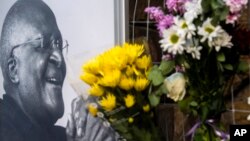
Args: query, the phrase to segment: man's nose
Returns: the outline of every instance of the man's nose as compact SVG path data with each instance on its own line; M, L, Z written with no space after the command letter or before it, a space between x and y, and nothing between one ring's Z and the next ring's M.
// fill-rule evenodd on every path
M61 67L64 60L63 57L62 53L58 48L54 48L52 51L51 55L50 56L50 60L49 58L50 62L50 63L54 64L56 67L60 68Z

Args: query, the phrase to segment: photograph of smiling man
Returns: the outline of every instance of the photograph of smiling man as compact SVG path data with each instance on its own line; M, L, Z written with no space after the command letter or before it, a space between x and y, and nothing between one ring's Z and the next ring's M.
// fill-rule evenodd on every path
M67 108L71 109L68 122L67 127L55 124L59 119L63 117L65 110L63 95L65 94L63 91L67 69L66 68L65 57L63 52L69 48L69 42L63 38L54 13L48 5L43 0L18 0L13 2L14 3L8 11L3 22L0 41L0 58L4 93L0 99L0 140L3 141L88 141L111 141L116 140L115 132L111 128L104 127L101 121L90 116L85 107L85 100L81 97L77 97Z

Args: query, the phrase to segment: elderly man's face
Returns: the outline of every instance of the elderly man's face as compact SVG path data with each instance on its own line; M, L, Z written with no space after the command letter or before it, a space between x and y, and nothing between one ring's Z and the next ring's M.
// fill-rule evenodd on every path
M27 41L18 45L13 51L13 56L17 57L18 63L18 73L20 81L19 80L18 89L20 93L20 99L23 106L25 112L36 120L41 121L45 120L54 123L59 118L63 115L64 109L63 101L62 96L62 87L66 72L65 63L62 53L62 38L60 32L57 27L56 22L52 24L46 24L42 26L33 26L34 24L30 24L26 25L28 32L20 35Z

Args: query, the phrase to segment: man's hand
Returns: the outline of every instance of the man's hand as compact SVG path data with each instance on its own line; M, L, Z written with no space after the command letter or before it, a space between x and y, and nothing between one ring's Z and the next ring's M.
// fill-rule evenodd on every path
M69 116L69 117L66 129L67 137L68 141L116 141L118 137L114 130L109 126L104 126L103 121L99 118L93 117L86 109L86 103L80 96L72 101L72 112Z

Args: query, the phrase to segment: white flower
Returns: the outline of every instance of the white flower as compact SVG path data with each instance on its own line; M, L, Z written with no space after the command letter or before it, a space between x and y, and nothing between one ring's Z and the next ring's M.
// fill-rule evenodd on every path
M201 42L203 42L208 39L208 43L209 42L212 42L213 38L217 37L219 33L223 32L223 31L220 26L216 26L216 27L211 24L211 20L213 19L209 18L202 24L202 27L198 27L198 34L202 36L203 36L201 40ZM211 45L210 43L208 44Z
M168 77L164 80L164 84L166 87L168 91L167 97L168 97L174 100L175 101L179 101L183 99L186 93L186 88L185 90L186 85L186 81L183 74L178 72L175 73Z
M196 29L195 25L191 22L187 20L180 18L178 16L174 18L175 28L176 28L178 33L185 37L187 34L187 38L190 39L192 38L192 35L195 35L195 32L194 32Z
M232 38L228 33L223 30L223 32L219 33L219 34L218 36L214 38L212 42L209 42L210 45L208 46L212 46L216 48L214 49L218 52L219 51L221 47L226 47L230 48L234 45L231 43L231 38Z
M186 52L191 54L194 59L196 59L200 60L200 56L201 56L200 50L202 50L202 47L201 46L195 47L197 46L190 46L186 48Z
M248 98L248 103L250 106L250 95Z
M184 14L184 16L187 21L191 22L201 14L203 10L201 5L201 1L203 0L190 0L192 1L187 1L184 6L184 7L186 11Z
M185 45L185 41L183 36L177 32L177 30L172 26L171 28L167 29L166 28L163 32L163 38L161 41L160 39L161 47L163 50L164 51L168 51L170 53L174 54L174 55L178 53L178 54L182 54L184 50L183 45L184 43Z

